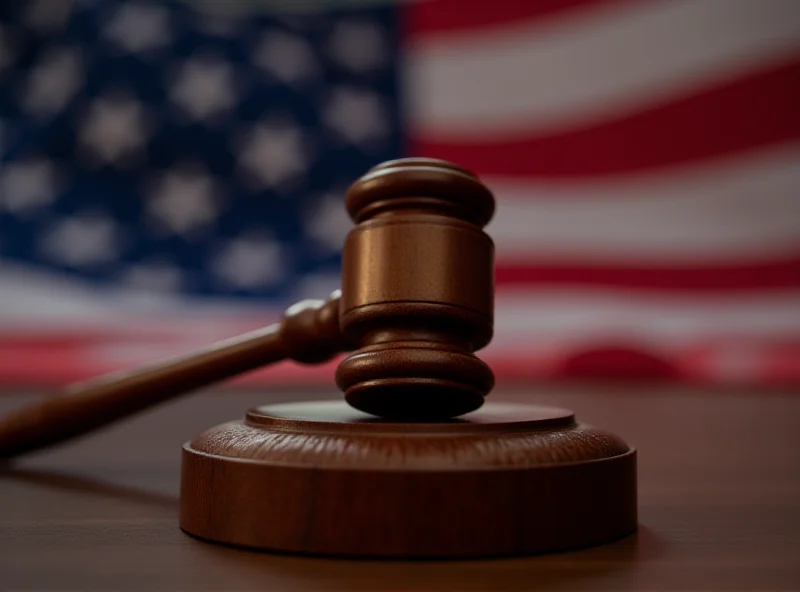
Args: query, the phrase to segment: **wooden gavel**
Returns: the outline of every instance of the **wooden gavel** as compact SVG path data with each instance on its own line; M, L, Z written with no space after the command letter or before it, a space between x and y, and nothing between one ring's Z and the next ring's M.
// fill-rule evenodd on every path
M0 421L0 457L11 457L67 440L188 392L287 358L305 364L321 363L342 352L351 352L336 369L336 382L353 408L391 420L434 420L455 417L479 408L494 385L493 372L472 353L488 345L493 334L494 245L483 229L494 214L494 197L473 173L447 162L433 159L413 158L387 162L374 168L353 184L346 196L346 207L355 224L345 242L342 265L342 288L325 301L306 301L290 307L280 323L144 369L115 373L68 387L65 391L21 409Z

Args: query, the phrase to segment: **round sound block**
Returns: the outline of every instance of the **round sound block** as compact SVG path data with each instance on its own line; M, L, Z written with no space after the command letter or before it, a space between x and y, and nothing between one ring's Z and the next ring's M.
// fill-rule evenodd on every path
M315 554L408 558L481 557L535 553L596 545L624 537L637 529L636 453L618 437L575 421L573 414L563 409L491 403L459 419L434 423L406 423L383 420L352 409L346 403L326 401L271 405L248 411L245 420L226 423L205 432L183 447L180 525L188 533L207 540L255 548Z

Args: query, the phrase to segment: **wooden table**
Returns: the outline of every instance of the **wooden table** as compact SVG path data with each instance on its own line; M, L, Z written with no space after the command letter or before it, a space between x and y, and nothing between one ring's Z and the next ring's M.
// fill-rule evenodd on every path
M609 545L575 552L505 560L433 562L383 562L308 558L244 551L204 543L185 535L177 526L180 444L203 429L240 415L242 410L258 403L337 396L331 392L264 394L207 392L155 410L65 447L26 458L0 473L0 590L190 590L194 591L275 590L329 591L335 590L800 590L800 397L791 392L716 392L674 387L592 387L575 385L494 392L492 398L553 404L576 410L579 419L615 431L639 449L640 529L636 535ZM30 395L0 396L0 414L28 400Z

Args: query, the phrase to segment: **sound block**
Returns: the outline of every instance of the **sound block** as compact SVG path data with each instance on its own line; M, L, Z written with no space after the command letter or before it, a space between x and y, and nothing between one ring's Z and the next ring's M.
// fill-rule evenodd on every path
M398 558L456 558L518 555L570 549L606 543L633 533L637 524L636 481L636 452L617 436L577 422L571 412L559 408L491 403L458 419L433 423L408 423L384 420L356 411L341 400L268 405L248 411L243 421L233 421L210 429L183 446L180 521L181 529L201 539L247 547L305 554Z

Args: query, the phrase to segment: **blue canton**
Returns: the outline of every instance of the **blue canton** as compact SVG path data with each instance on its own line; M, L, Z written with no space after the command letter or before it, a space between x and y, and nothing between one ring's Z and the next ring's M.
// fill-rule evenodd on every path
M4 2L0 8L0 262L80 280L98 290L111 286L217 299L257 299L283 304L294 298L298 284L311 277L337 274L342 241L351 223L343 209L343 194L349 184L375 164L401 155L402 141L399 96L399 33L393 8L377 6L290 15L251 11L244 14L208 14L181 2L114 1L39 2Z

